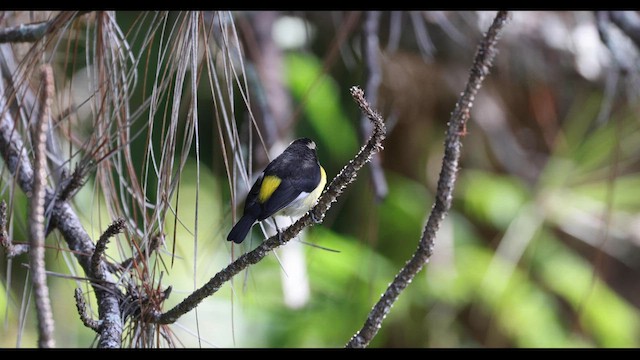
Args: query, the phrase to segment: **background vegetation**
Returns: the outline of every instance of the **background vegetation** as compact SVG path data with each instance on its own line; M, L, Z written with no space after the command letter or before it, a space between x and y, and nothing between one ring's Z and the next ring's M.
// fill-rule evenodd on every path
M247 270L163 332L144 334L139 324L128 322L125 346L231 347L342 347L361 326L373 304L414 251L433 202L447 121L466 80L476 47L496 12L411 11L379 13L377 68L369 67L366 49L368 12L244 12L188 13L91 12L61 24L41 42L3 44L3 57L19 64L51 63L55 74L54 129L61 162L51 155L50 168L91 163L85 184L71 202L94 240L117 217L127 218L128 230L111 242L106 254L118 263L159 237L162 244L132 276L141 287L174 289L162 307L167 310L241 254L253 248L264 237L257 227L245 244L233 246L225 240L254 176L295 137L312 137L329 178L334 176L362 146L360 112L349 96L349 88L380 75L375 106L387 121L388 135L379 159L388 191L372 183L370 167L365 169L328 213L325 221ZM618 14L585 12L513 12L500 40L493 68L478 96L466 133L454 203L439 232L432 259L394 305L371 347L636 347L640 345L640 250L640 138L638 112L638 49L632 35L613 20ZM82 272L55 230L47 239L47 265L58 347L89 347L96 335L80 322L72 295L78 286L85 292L95 318L96 304ZM36 347L37 336L26 254L10 259L0 255L0 347ZM9 209L9 234L15 243L27 243L26 198L5 168L0 189ZM5 12L0 19L3 27L54 19L57 12ZM37 90L38 75L25 72L21 81Z

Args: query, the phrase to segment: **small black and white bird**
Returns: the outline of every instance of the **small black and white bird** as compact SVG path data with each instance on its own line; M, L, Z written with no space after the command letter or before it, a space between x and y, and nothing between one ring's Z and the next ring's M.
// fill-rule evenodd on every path
M307 138L300 138L293 141L280 155L270 162L262 173L257 179L250 190L245 201L243 215L230 231L226 240L239 243L243 241L256 221L261 221L273 215L280 215L296 217L303 215L314 206L323 190L327 180L325 171L318 161L315 142Z

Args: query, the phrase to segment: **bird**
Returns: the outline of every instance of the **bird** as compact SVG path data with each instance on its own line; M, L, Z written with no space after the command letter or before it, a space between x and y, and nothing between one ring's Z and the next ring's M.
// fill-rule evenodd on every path
M232 228L227 237L227 241L232 241L239 244L243 242L254 223L275 215L298 217L303 215L315 205L326 184L326 171L319 163L315 142L307 138L298 138L290 143L288 147L277 157L268 164L252 186L246 198L242 216Z

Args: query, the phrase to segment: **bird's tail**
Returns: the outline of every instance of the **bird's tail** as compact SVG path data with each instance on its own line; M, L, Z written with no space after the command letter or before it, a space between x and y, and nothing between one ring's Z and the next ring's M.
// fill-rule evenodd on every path
M231 230L227 238L228 241L233 241L238 244L242 242L245 238L250 230L252 226L256 219L247 215L243 215L240 219L234 226Z

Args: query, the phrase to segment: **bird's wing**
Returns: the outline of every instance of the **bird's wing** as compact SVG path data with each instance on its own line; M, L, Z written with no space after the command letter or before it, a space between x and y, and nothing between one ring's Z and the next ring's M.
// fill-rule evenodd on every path
M298 187L293 185L290 180L283 180L273 192L263 205L263 212L258 220L263 220L271 216L288 205L299 196L302 191Z
M265 170L259 189L255 190L257 193L256 198L259 198L261 193L264 195L270 194L262 204L262 210L258 220L264 220L284 208L297 198L303 192L310 193L317 187L320 181L320 171L319 166L313 167L301 167L290 173L283 179L277 178L278 182L268 181L264 180L273 177L277 172L272 162Z
M262 173L256 180L252 186L246 197L244 209L244 213L253 213L257 218L257 213L259 210L258 201L258 197L264 176Z

